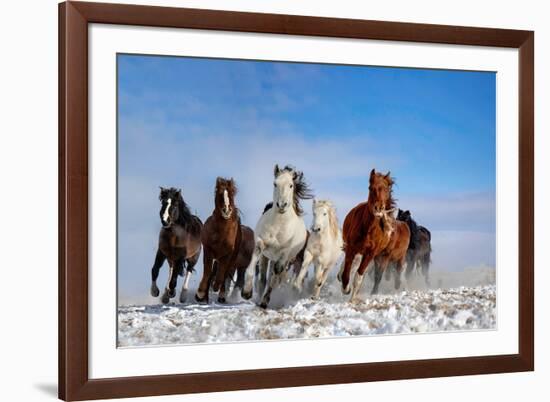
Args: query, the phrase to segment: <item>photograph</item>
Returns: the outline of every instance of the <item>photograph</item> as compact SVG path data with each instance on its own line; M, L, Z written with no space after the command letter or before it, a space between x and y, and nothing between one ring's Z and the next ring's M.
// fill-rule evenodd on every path
M496 191L496 72L194 57L117 53L117 209L117 307L117 344L119 348L194 344L420 334L465 331L497 330Z

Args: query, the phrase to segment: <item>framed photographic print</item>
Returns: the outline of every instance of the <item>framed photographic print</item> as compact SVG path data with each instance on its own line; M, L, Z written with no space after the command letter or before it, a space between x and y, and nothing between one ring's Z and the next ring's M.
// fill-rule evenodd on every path
M533 263L533 185L534 32L524 31L114 4L67 2L59 5L59 397L75 400L343 383L534 370Z

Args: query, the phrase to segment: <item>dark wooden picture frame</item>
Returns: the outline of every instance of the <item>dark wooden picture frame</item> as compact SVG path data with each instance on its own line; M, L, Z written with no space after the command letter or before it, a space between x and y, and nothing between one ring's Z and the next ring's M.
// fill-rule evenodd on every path
M73 400L160 395L344 383L526 371L534 369L534 32L526 31L298 16L145 6L74 2L59 4L59 398ZM519 48L519 262L519 354L507 355L285 368L222 372L99 379L90 379L88 373L88 108L88 26L93 23L216 30L365 39Z

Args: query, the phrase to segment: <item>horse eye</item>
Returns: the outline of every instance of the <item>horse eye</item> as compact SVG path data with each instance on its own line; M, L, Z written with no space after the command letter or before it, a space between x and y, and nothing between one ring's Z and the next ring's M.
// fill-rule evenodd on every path
M325 212L324 215L325 216L328 214Z
M293 185L291 183L290 188L293 188Z
M276 183L273 183L273 186L276 187Z

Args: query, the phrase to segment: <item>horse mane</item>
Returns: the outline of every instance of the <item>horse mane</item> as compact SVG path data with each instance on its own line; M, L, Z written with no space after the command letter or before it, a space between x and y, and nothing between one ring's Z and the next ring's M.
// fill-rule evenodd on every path
M310 188L305 180L303 172L297 171L294 167L290 165L286 165L283 169L278 169L278 165L276 168L278 172L276 176L280 175L281 173L288 172L292 174L294 187L293 207L295 211L298 216L302 216L304 212L300 202L302 200L312 199L313 197L312 189Z
M389 179L391 180L389 186L389 197L387 202L386 203L386 210L390 210L395 208L397 205L397 199L394 198L393 194L393 190L394 178Z
M273 207L273 203L272 201L266 204L262 213L262 215L266 213L267 211Z
M327 200L319 200L315 203L318 205L327 207L329 211L329 223L330 231L333 237L336 238L338 237L338 233L339 229L338 224L338 220L336 214L336 210L334 206L331 201Z
M202 222L198 217L192 214L189 207L183 198L180 191L176 198L178 206L178 210L179 214L177 223L181 225L188 231L191 233L196 234L200 233ZM168 191L176 193L177 189L171 187Z

